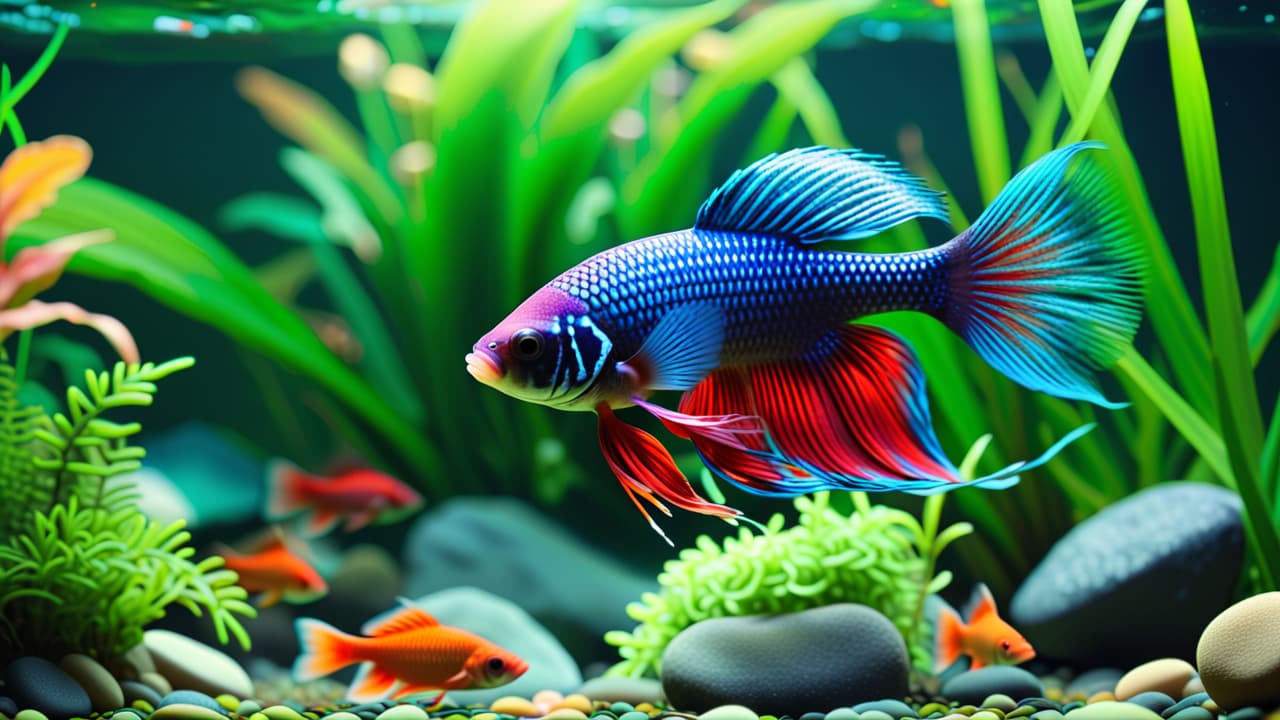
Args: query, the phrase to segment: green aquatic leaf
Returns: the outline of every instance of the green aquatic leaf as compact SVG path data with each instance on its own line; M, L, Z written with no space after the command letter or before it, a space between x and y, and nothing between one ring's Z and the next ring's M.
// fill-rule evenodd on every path
M990 203L1009 180L1010 174L1008 145L994 55L984 0L955 0L952 4L956 44L964 93L966 117L981 194L985 202Z
M1138 19L1149 0L1125 0L1108 29L1090 66L1088 87L1073 114L1072 119L1061 140L1061 144L1065 145L1083 140L1099 108L1108 95L1112 78Z
M71 262L69 270L94 277L128 283L188 316L217 328L245 346L272 357L332 392L371 425L378 428L404 457L414 458L427 467L435 467L434 459L418 437L418 432L398 417L358 374L338 360L299 318L269 295L256 281L251 270L210 234L189 220L160 205L105 182L87 177L62 189L55 204L16 230L8 245L15 249L92 228L111 226L117 231L115 241L82 250Z
M1280 328L1280 246L1277 247L1272 266L1258 294L1246 315L1246 324L1250 353L1250 360L1255 369L1270 342Z
M832 147L850 147L849 142L845 135L838 115L832 102L805 59L798 57L788 62L771 77L771 81L778 90L780 96L785 96L796 109L810 136L816 144Z
M218 215L219 225L229 232L239 232L249 230L260 230L284 239L302 243L325 242L319 209L314 205L294 196L269 192L247 193L234 199L221 208Z

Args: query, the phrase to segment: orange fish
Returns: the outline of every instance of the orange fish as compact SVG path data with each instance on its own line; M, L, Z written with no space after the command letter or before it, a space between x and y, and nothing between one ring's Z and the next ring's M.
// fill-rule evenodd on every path
M345 518L344 529L349 533L377 521L392 521L422 506L422 496L396 478L369 468L355 468L330 477L309 474L285 460L278 459L269 466L268 477L269 494L267 514L270 519L278 519L306 511L310 513L306 526L307 532L314 536L327 532L338 522Z
M521 658L489 641L463 630L442 625L421 607L401 598L403 607L393 613L375 618L362 628L363 637L349 635L321 621L309 618L298 618L296 625L303 653L294 663L293 674L299 682L318 678L355 663L362 663L348 691L348 699L357 702L369 702L385 698L389 694L394 699L421 692L440 690L432 704L438 704L447 690L497 687L510 682L524 673L529 666Z
M952 665L961 654L968 655L972 661L969 669L974 670L990 665L1016 665L1035 657L1035 651L1024 637L997 614L994 598L985 584L980 583L975 588L966 613L966 624L952 608L944 606L939 615L936 628L936 642L935 671L940 671Z
M258 607L265 608L275 605L282 599L292 603L304 603L318 599L328 592L327 583L307 561L290 550L281 531L274 527L268 537L255 543L254 548L248 553L239 552L221 544L215 551L224 558L225 566L239 574L238 584L251 594L261 594Z

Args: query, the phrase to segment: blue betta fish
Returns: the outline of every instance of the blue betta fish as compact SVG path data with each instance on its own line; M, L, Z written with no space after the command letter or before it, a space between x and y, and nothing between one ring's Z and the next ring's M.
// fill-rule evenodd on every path
M700 498L656 437L617 418L614 409L636 405L654 415L675 435L691 440L705 464L719 476L753 493L782 497L830 489L934 493L968 485L1001 488L1017 483L1016 473L1043 463L1092 426L1076 429L1039 457L964 483L933 432L920 363L906 340L884 329L849 321L886 311L911 310L932 315L959 335L990 364L1026 388L1110 407L1090 376L1116 359L1132 338L1140 318L1141 271L1129 219L1108 174L1091 156L1101 145L1082 142L1051 152L1017 174L971 227L941 246L915 252L872 255L817 248L819 241L862 239L914 218L949 219L942 195L882 156L816 146L770 155L731 175L699 209L693 228L635 240L597 254L550 281L477 342L465 361L474 378L514 397L564 410L596 411L602 453L638 509L661 535L640 498L671 515L662 500L686 510L734 519L740 511ZM656 390L685 391L675 411L647 401Z

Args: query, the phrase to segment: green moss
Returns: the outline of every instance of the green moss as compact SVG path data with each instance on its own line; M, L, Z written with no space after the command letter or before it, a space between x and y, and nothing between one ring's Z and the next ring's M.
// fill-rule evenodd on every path
M675 634L698 621L718 617L786 613L842 602L870 605L888 617L908 640L914 665L927 670L933 653L919 611L925 594L938 591L951 580L948 572L932 578L933 562L944 545L972 529L960 524L937 534L937 519L927 512L925 528L908 512L869 503L864 494L854 493L855 512L847 516L830 507L828 493L797 497L798 524L784 529L784 516L775 514L760 533L744 527L721 545L705 535L666 564L658 579L662 589L628 605L628 616L640 623L632 632L614 631L606 635L607 642L618 647L622 660L610 669L610 675L640 676L660 672L661 654Z
M20 406L14 369L0 351L0 528L5 534L0 549L0 656L32 654L54 657L75 651L106 659L140 643L144 626L163 616L170 605L182 605L198 616L208 612L222 643L234 635L246 649L250 642L238 618L256 615L234 573L221 568L222 559L215 556L196 563L182 520L162 525L137 509L138 490L126 474L139 468L145 450L128 442L141 429L137 422L119 423L105 417L113 410L150 405L157 380L193 364L189 357L162 364L116 365L112 373L87 371L85 388L72 387L67 390L68 412L49 416L41 408Z

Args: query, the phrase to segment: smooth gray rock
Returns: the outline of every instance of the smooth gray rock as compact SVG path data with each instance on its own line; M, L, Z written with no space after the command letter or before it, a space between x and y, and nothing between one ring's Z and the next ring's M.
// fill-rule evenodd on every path
M445 625L461 628L491 641L523 658L530 665L525 674L511 683L497 688L450 691L447 698L458 705L487 704L508 694L531 698L538 690L549 689L568 694L582 685L582 676L574 660L552 635L526 612L512 602L475 588L464 587L446 590L419 598L416 602Z
M656 575L640 575L572 534L524 502L510 498L457 497L444 502L419 518L407 537L402 554L405 591L411 598L453 587L473 586L514 602L548 628L582 663L597 656L616 660L616 651L601 641L606 632L636 625L624 612L628 602L638 601L644 592L657 591Z
M234 660L221 651L182 635L164 629L153 629L144 632L144 642L160 674L172 686L169 690L197 690L213 697L225 693L241 698L253 695L252 682L245 670Z
M662 681L664 690L674 709L700 713L717 706L740 703L761 714L799 716L808 711L819 711L864 702L905 696L908 688L909 659L905 643L894 625L878 611L863 605L837 604L784 615L717 618L696 623L672 638L662 657Z
M1029 698L1042 697L1045 691L1043 683L1033 674L1021 668L1012 666L988 666L979 669L965 672L955 676L943 683L940 692L943 696L960 704L980 705L984 699L993 694L1004 694L1018 701Z
M610 677L605 676L592 678L587 681L576 691L595 701L614 702L622 701L634 705L647 702L655 705L665 701L660 681L650 678Z
M5 690L19 708L38 710L51 720L64 720L75 717L87 717L92 710L92 704L89 696L74 679L56 665L43 658L32 656L16 658L5 667L3 677Z
M1171 657L1193 659L1200 630L1231 602L1243 559L1243 536L1238 495L1221 487L1200 483L1168 482L1147 489L1102 510L1061 538L1015 593L1010 606L1010 620L1035 647L1040 657L1080 665L1132 666L1154 658Z

